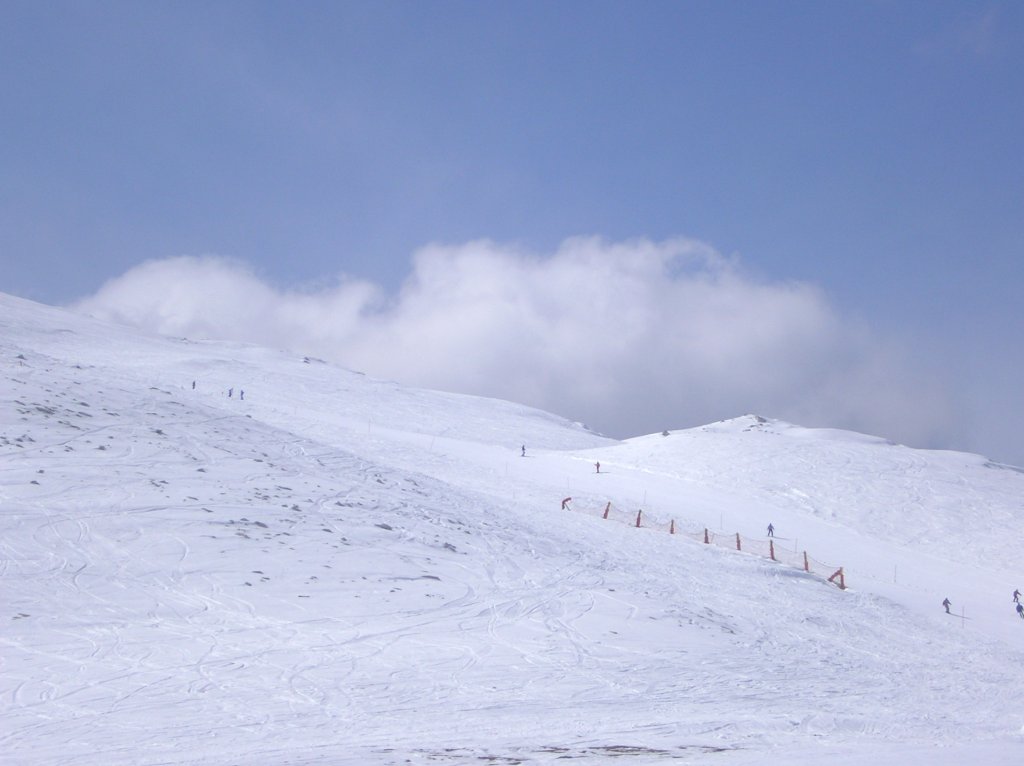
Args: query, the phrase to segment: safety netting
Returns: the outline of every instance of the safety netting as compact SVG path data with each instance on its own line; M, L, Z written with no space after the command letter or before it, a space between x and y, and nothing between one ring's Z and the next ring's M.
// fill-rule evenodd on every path
M845 589L846 585L843 567L822 562L810 556L806 551L786 547L786 542L772 537L753 537L734 532L713 531L709 529L683 528L673 519L658 518L639 509L626 510L608 501L603 507L575 503L571 497L562 499L562 509L639 528L666 533L704 544L712 545L766 558L783 565L803 570Z

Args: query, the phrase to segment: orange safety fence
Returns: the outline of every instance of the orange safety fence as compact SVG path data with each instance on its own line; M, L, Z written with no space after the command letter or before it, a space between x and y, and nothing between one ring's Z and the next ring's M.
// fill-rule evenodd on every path
M629 511L620 508L609 502L602 508L581 508L572 503L572 498L565 498L562 502L563 509L625 524L630 526L664 532L701 543L713 545L760 556L816 575L836 585L842 589L846 588L844 571L842 567L826 564L809 556L806 551L798 551L786 548L772 537L762 538L745 536L738 533L728 533L712 531L707 528L697 530L681 528L673 519L666 521L650 517L643 510Z

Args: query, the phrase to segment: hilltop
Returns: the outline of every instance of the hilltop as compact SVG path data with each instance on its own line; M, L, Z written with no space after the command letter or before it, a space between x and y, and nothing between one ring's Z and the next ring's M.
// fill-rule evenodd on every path
M0 546L4 638L0 743L10 764L764 763L896 764L924 756L934 764L1017 764L1024 758L1024 621L1014 616L1009 592L1024 585L1019 546L1024 534L1024 471L971 454L916 450L852 432L805 428L757 415L619 441L549 413L502 401L407 388L314 359L257 347L152 336L7 296L0 296ZM769 521L779 547L845 568L845 592L817 573L699 541L703 530L764 543ZM642 509L643 528L627 523ZM948 595L954 616L938 605Z

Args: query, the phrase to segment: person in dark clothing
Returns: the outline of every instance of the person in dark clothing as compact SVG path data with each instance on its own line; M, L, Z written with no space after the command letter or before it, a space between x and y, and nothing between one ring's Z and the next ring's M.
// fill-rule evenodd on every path
M773 537L774 535L774 528L772 523L769 523L768 527L767 528L767 532L769 537Z
M525 455L526 449L524 444L521 449L521 456L524 457L525 457Z
M1013 601L1016 603L1020 603L1019 598L1021 594L1019 590L1020 589L1015 589L1013 593Z
M945 598L942 603L942 604L945 608L946 614L950 613L950 609L951 603L949 599Z
M1023 619L1024 619L1024 604L1022 604L1018 602L1016 609L1017 612L1019 616Z

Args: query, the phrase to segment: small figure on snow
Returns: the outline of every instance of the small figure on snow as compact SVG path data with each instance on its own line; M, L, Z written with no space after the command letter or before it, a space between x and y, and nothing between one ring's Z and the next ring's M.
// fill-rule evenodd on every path
M244 390L240 390L240 400L244 400L245 394Z
M568 509L568 504L572 499L571 497L567 497L562 500L561 507L564 510Z
M1016 609L1017 612L1019 616L1023 619L1024 619L1024 604L1022 604L1018 602Z
M521 457L525 457L526 449L524 444L521 449Z
M193 391L194 390L196 389L196 382L194 379L191 386Z
M942 604L944 607L947 614L951 613L950 612L950 609L951 603L948 597L943 600Z
M772 523L768 523L770 524L767 527L767 532L769 537L773 537L774 535L774 527Z
M233 394L233 388L229 388L228 393L228 398L232 398Z
M1013 602L1018 603L1020 603L1019 598L1021 594L1019 590L1020 589L1015 589L1013 593Z
M600 465L601 465L599 461L598 460L595 464L596 469L596 473L600 474Z

